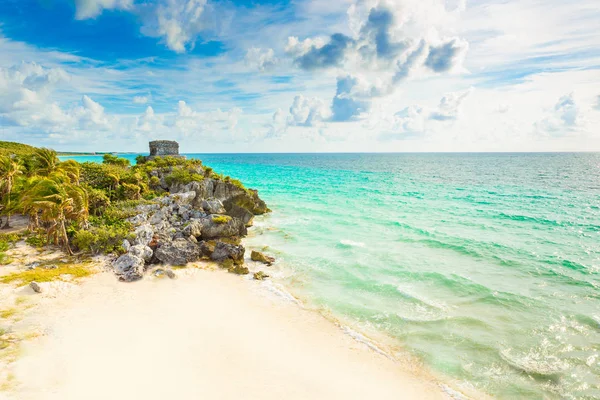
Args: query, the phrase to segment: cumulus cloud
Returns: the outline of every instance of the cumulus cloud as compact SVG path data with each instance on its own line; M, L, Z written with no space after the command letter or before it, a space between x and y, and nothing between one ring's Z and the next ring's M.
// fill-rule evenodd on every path
M182 53L189 49L194 47L195 41L198 35L209 27L210 23L206 17L207 5L207 0L162 0L156 7L149 20L147 20L143 30L151 36L160 36L168 48L176 52Z
M337 77L336 93L332 102L332 121L349 121L370 110L371 98L383 95L386 91L380 81L380 86L371 84L361 77L354 75L346 75Z
M560 97L552 109L548 110L545 118L535 123L536 130L541 133L559 136L572 131L580 124L580 109L575 100L573 92Z
M136 118L135 126L137 130L145 132L153 132L157 133L161 131L163 127L163 117L155 115L154 109L150 106L148 106L145 111L142 115Z
M447 41L437 46L430 46L429 53L425 61L425 65L433 71L437 73L441 73L450 71L462 64L463 61L468 49L468 42L459 38L452 38Z
M94 18L101 14L103 10L120 9L122 10L131 9L133 5L133 0L75 0L76 10L75 18L79 20Z
M245 62L248 67L259 70L259 71L263 72L272 68L276 65L278 61L276 57L273 49L269 48L270 49L254 48L255 47L248 49L245 58Z
M391 10L381 4L371 9L368 16L367 20L361 28L358 51L365 58L377 57L382 59L395 60L408 45L407 40L395 41L391 32L395 25L395 16Z
M336 33L331 36L328 42L324 43L316 40L307 40L300 42L296 37L289 37L287 47L288 53L295 54L295 63L304 70L312 70L322 68L326 68L341 65L344 60L347 50L353 45L354 41L350 38L340 33Z
M331 117L331 111L330 109L323 100L315 97L311 98L307 98L301 95L295 96L294 100L289 110L290 116L288 119L288 125L301 126L307 126L311 127L320 125Z
M451 93L446 95L441 99L437 109L432 112L429 118L433 120L442 121L456 120L459 114L461 104L466 97L471 93L471 89L467 91L462 93Z
M133 99L133 103L136 104L147 104L149 100L149 96L135 96Z
M379 136L379 140L399 140L421 135L425 132L425 129L427 117L426 111L421 107L417 105L412 105L396 113L390 118L383 121L385 126L382 132Z
M202 112L194 110L184 101L179 101L176 114L171 121L168 121L167 124L186 136L189 135L203 133L209 133L214 134L220 131L231 131L235 129L238 123L242 110L239 108L233 108L228 111L223 111L219 109L214 111Z
M336 33L327 38L308 38L300 41L297 37L290 37L285 50L299 68L306 70L315 70L335 67L343 71L337 78L336 91L331 104L331 121L338 122L350 121L362 118L370 110L373 99L393 93L399 84L418 73L445 73L460 70L468 49L468 43L462 38L427 34L421 29L412 29L415 17L410 9L397 1L359 1L349 8L352 36ZM458 108L463 98L443 98L444 103L429 118L440 120L455 119Z

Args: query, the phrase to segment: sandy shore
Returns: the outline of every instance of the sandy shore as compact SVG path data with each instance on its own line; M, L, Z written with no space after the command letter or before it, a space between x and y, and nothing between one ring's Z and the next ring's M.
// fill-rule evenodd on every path
M403 370L401 366L346 335L341 329L318 314L284 301L265 289L263 284L219 271L192 270L182 271L178 280L146 280L132 284L118 283L111 273L101 273L55 296L47 294L27 320L42 327L45 335L23 344L23 353L13 367L18 389L8 399L34 399L201 399L439 399L448 398L434 382Z

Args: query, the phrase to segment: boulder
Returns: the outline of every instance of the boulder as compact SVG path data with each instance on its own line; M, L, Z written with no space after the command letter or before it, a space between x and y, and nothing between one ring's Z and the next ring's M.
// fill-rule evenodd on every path
M253 225L254 216L251 212L244 208L236 205L232 204L227 212L227 215L240 219L244 223L247 228Z
M261 262L267 265L271 265L275 262L275 258L266 255L261 252L255 251L253 250L251 253L251 260L254 261Z
M143 224L146 223L147 219L147 215L144 213L140 213L128 219L129 222L135 226L138 226Z
M217 199L209 199L207 200L203 200L201 204L203 210L209 214L225 214L226 210L221 201Z
M144 224L135 229L135 234L136 238L134 240L134 244L138 244L147 245L151 242L152 238L153 238L154 232L153 228L148 224Z
M183 231L184 235L189 236L193 236L197 238L201 237L202 233L203 224L201 220L199 219L191 219L189 223L184 227Z
M122 247L126 253L127 252L128 252L131 247L131 243L126 239L124 239L122 243Z
M223 262L228 259L230 259L237 265L243 264L244 260L244 256L245 250L243 246L230 244L219 241L217 241L214 246L214 248L210 256L210 259L217 262Z
M184 265L190 262L197 261L202 254L198 245L187 240L181 238L163 244L156 250L155 255L162 263L173 265Z
M249 274L249 269L246 267L242 265L234 265L228 268L228 272L233 273L239 275L245 275Z
M147 264L148 261L149 263L152 258L153 254L153 250L149 247L144 245L139 244L137 245L131 246L128 251L129 254L136 256L143 259Z
M262 271L259 271L253 274L253 278L256 280L263 280L269 277L271 277L270 276Z
M241 220L224 215L216 214L212 214L207 217L199 219L193 219L187 224L183 230L184 235L189 236L193 236L207 240L224 237L243 236L247 234L247 230L246 227Z
M113 264L113 266L115 273L119 278L120 280L128 282L139 280L143 277L144 269L144 260L141 258L134 255L128 253L120 256Z
M179 192L175 194L171 195L171 198L172 196L174 202L181 205L191 205L198 194L194 191L190 190L190 191L183 192Z
M32 281L29 285L32 290L36 293L40 293L42 292L42 288L41 287L37 282L33 281Z
M221 237L244 236L248 233L245 224L239 219L223 215L213 214L208 217L201 220L203 225L201 239L212 239Z

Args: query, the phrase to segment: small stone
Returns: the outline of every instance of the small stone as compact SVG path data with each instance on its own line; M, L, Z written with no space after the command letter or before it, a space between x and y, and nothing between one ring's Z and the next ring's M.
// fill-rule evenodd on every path
M245 275L249 274L249 269L246 267L242 265L234 265L228 268L228 272L233 273L239 275Z
M270 276L262 271L259 271L253 274L253 278L256 280L263 280L269 277L271 277Z
M166 275L171 279L175 279L176 278L176 274L171 270L167 269L166 271Z
M166 271L163 269L159 269L161 268L154 270L152 274L157 278L164 278L166 275Z
M126 239L124 239L122 244L122 248L126 251L124 252L128 252L131 246L130 242Z
M50 264L48 265L44 265L43 268L47 270L59 269L58 268L58 266L54 264Z
M267 265L271 265L275 262L275 258L266 255L260 252L256 251L252 251L251 254L251 260L254 261L261 262Z
M37 282L33 281L29 284L29 285L33 291L37 293L41 293L42 292L42 288L41 287Z

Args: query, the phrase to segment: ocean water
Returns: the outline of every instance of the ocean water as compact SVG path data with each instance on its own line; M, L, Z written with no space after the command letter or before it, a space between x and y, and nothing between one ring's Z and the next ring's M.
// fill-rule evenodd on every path
M310 306L322 309L360 332L379 332L418 359L433 372L459 390L474 389L500 399L600 399L600 153L564 154L192 154L214 169L242 180L246 185L257 189L274 213L258 219L247 247L264 248L279 259L273 270L278 280ZM72 157L82 162L91 157Z

